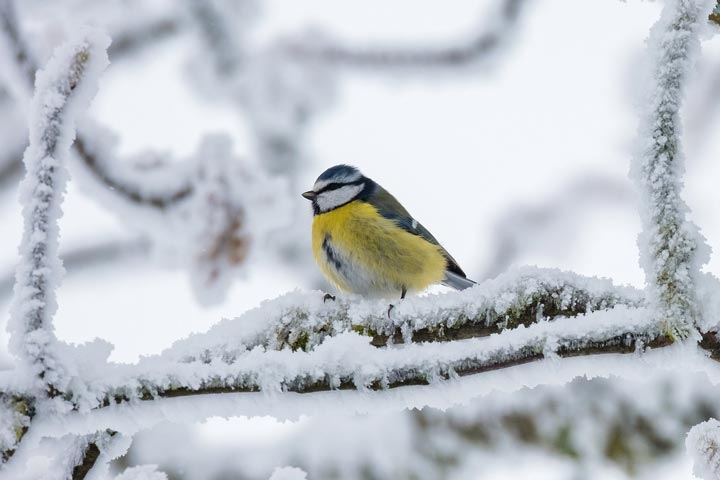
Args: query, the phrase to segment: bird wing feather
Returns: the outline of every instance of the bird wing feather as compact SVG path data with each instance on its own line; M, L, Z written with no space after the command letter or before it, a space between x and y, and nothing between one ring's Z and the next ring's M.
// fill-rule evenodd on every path
M384 217L395 222L399 227L412 234L420 236L432 244L438 245L447 261L447 270L466 279L466 275L454 259L425 227L412 217L406 209L399 203L395 197L377 184L376 191L366 200Z

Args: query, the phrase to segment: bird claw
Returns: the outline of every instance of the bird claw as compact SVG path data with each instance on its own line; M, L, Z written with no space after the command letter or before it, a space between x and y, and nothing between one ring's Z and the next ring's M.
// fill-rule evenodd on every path
M323 303L324 303L328 300L336 301L336 297L331 295L332 294L326 293L323 298Z

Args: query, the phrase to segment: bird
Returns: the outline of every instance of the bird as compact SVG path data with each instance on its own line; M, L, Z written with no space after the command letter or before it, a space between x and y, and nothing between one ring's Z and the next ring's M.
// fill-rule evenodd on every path
M312 189L301 194L312 203L313 214L312 233L312 248L315 259L323 273L339 290L362 295L368 298L405 298L407 292L419 292L431 285L440 283L458 290L463 290L477 284L468 278L455 260L427 229L411 216L395 197L377 183L364 175L354 166L340 164L327 169L315 181ZM327 293L324 299L335 298Z

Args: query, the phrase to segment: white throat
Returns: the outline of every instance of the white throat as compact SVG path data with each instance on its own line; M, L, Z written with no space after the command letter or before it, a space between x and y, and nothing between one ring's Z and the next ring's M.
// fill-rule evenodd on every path
M334 190L329 190L319 194L315 201L320 211L325 212L333 209L339 206L349 202L361 192L364 187L364 183L357 185L346 185Z

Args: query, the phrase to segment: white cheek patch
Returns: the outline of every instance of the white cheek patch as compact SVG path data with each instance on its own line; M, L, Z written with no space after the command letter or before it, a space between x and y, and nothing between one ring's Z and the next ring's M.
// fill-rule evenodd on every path
M337 189L324 192L318 195L315 201L320 211L327 211L349 202L363 190L365 184L360 184L358 185L346 185Z
M331 183L351 183L360 180L363 175L359 172L355 172L349 175L341 176L337 176L327 180L319 180L314 184L313 189L314 191L318 191Z

